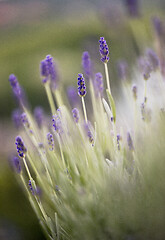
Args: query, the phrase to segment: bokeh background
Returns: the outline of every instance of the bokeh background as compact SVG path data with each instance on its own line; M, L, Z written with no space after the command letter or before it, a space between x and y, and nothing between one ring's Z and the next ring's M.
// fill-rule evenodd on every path
M10 166L9 161L11 155L15 149L14 140L17 133L12 124L11 117L11 112L16 106L8 80L9 74L14 73L18 78L21 85L25 90L31 109L38 105L43 105L45 112L49 112L49 108L45 92L41 82L39 67L40 62L47 54L51 54L55 59L58 69L61 93L64 94L69 86L76 86L76 79L77 73L82 71L81 66L81 56L83 51L89 51L93 62L95 72L99 71L103 72L103 66L100 62L100 58L98 48L98 40L100 36L104 36L108 43L110 48L110 63L109 65L113 90L115 94L116 98L120 97L120 85L121 81L117 73L116 65L119 60L123 59L129 63L129 70L136 62L136 60L147 47L154 47L154 32L152 20L154 16L159 16L165 22L165 0L129 0L43 0L19 0L3 1L0 1L0 240L19 240L45 239L40 228L37 220ZM137 3L136 8L132 8L127 2L132 2Z

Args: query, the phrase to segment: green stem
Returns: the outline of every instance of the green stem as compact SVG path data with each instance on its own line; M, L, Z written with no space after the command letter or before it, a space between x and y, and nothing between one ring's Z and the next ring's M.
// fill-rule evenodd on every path
M105 72L107 85L107 89L109 90L110 94L111 94L110 82L108 69L107 64L108 63L104 63L105 68Z
M84 114L86 124L88 122L87 117L86 107L85 104L84 97L82 97L82 103Z
M52 114L53 115L54 115L56 111L54 102L50 87L49 83L48 81L45 85L46 92L50 106Z

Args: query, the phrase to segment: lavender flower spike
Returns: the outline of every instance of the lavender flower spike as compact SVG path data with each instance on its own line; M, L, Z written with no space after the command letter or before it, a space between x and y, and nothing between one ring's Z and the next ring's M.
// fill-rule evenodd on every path
M39 128L41 128L41 127L43 123L43 111L42 107L39 107L39 106L35 108L34 111L34 116Z
M103 82L103 77L101 73L99 72L95 74L95 77L94 84L96 96L99 96L99 93L101 95L102 94L104 89Z
M109 54L109 50L108 46L106 42L106 40L104 40L104 37L100 37L99 44L100 42L100 47L99 45L100 48L101 60L103 63L107 63L109 60L109 56L108 58Z
M27 150L21 137L19 136L16 137L16 142L15 142L17 149L18 155L23 158L25 155L27 151Z
M77 94L77 88L75 87L70 86L69 88L68 86L67 93L68 99L70 104L72 107L80 104L80 99Z
M21 126L21 111L19 109L15 109L12 113L12 120L16 128L19 129Z
M12 73L9 77L9 81L12 88L14 94L17 99L20 100L22 96L21 89L21 88L15 75L13 74Z
M151 49L149 49L151 48L147 49L146 54L149 61L153 70L156 71L158 69L159 65L159 59L155 52Z
M85 81L83 75L84 74L79 73L78 76L78 84L77 82L78 86L78 94L80 97L84 97L86 94L86 88Z
M27 117L26 113L22 113L21 116L21 120L24 126L28 128L30 128L30 124Z
M15 155L12 159L12 164L16 172L19 173L21 172L21 167L19 158L16 156Z
M137 86L134 84L132 87L133 96L136 101L137 98Z
M92 68L91 60L88 52L86 51L87 52L83 52L82 59L82 65L84 73L87 79L89 79L91 77L92 73L91 74L92 70L91 68Z
M60 117L56 114L57 115L54 115L52 120L53 122L53 126L56 132L60 134L63 132L62 125Z
M54 141L53 136L50 132L47 134L47 139L49 147L50 145L49 150L52 151L53 151L54 147Z
M77 108L74 108L72 111L73 117L76 123L80 122L79 121L79 112Z

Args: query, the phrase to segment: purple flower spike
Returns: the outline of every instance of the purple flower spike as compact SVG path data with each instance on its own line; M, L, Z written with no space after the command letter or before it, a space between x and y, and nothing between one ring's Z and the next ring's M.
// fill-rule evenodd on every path
M99 72L100 73L96 73L95 76L94 85L96 96L99 96L99 94L102 95L104 89L103 82L103 77L101 73Z
M77 108L74 108L72 111L73 117L76 123L80 122L79 121L79 112Z
M156 71L158 69L159 65L159 59L155 52L151 49L147 49L146 54L147 57L150 63L153 70Z
M126 61L125 60L121 60L117 62L117 70L118 76L121 80L125 80L127 76L128 70L128 65Z
M137 17L139 15L138 0L126 0L126 2L129 14L131 17Z
M39 106L35 108L34 111L34 116L38 126L40 129L42 127L43 121L44 116L42 107L39 107Z
M61 134L63 131L62 127L62 123L60 118L57 114L55 115L54 115L52 120L53 122L53 126L55 130L58 134Z
M27 151L27 150L21 137L19 136L16 137L16 142L15 142L17 149L18 154L22 159L24 157Z
M81 97L85 97L86 93L86 88L85 81L83 75L84 74L79 73L78 76L78 84L77 82L78 86L78 95Z
M77 94L77 88L75 87L69 86L71 87L68 87L67 91L67 95L71 106L73 107L79 104L80 102L80 100Z
M12 113L12 120L14 124L14 126L17 128L15 129L19 129L21 126L22 125L21 120L21 111L19 109L15 109Z
M18 174L21 172L21 167L19 158L16 156L15 155L12 159L12 164L15 170Z
M92 73L92 66L90 57L88 52L86 51L87 52L83 52L82 59L82 65L84 73L86 78L89 79L91 77Z
M9 77L9 81L12 88L13 92L15 96L18 100L21 100L22 95L21 88L15 75L13 74L12 73Z
M129 149L130 150L134 150L133 142L131 136L129 132L127 132L127 142Z
M30 190L33 195L35 194L35 192L32 185L31 180L29 180L29 184L28 182L29 188Z
M28 128L30 128L30 124L27 117L26 113L22 113L21 116L21 120L24 126Z
M101 60L103 63L107 63L109 60L109 56L108 58L109 54L109 50L108 46L106 42L106 40L104 40L104 37L100 37L99 44L100 42L100 47L99 45L100 48Z
M44 83L45 83L50 79L51 82L51 86L55 89L57 86L57 72L55 68L55 63L52 56L51 55L47 55L45 59L41 61L40 68L41 76L43 76L44 77L43 82Z
M155 17L152 19L154 28L157 35L157 36L161 37L163 34L164 30L162 22L159 17Z
M50 132L47 134L47 139L49 147L50 145L49 150L52 151L53 151L54 147L54 141L53 136Z

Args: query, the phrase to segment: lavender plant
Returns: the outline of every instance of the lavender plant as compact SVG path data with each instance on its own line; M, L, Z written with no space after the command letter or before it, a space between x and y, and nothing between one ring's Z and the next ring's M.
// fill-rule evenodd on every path
M90 239L163 239L165 232L161 225L165 219L165 209L163 202L165 195L161 182L165 175L165 164L163 160L165 154L163 150L165 144L164 125L164 93L165 87L158 64L157 58L151 51L147 51L148 61L144 66L143 73L136 69L134 80L138 78L133 86L126 85L124 100L115 104L111 91L109 73L108 74L109 48L103 36L99 39L101 59L105 67L106 85L106 96L104 92L102 73L96 73L94 80L90 72L91 61L88 52L83 53L83 65L84 71L90 82L88 90L83 75L79 72L77 80L77 96L75 96L75 88L70 92L72 106L77 105L72 109L64 105L56 84L54 59L49 55L41 63L41 74L51 110L52 121L43 121L43 112L42 108L36 108L33 115L24 105L21 99L21 90L15 75L10 75L9 80L14 93L19 100L22 114L17 111L18 117L13 119L21 119L25 129L22 137L16 136L17 156L14 157L12 162L17 174L18 180L22 182L32 207L35 212L47 238L53 240L58 239ZM90 94L92 103L92 109L86 109L85 94ZM82 101L82 105L74 103L78 96ZM159 175L154 178L157 169ZM153 210L155 221L151 216ZM162 196L157 192L162 190ZM149 68L154 63L155 67ZM152 236L157 233L156 237Z

